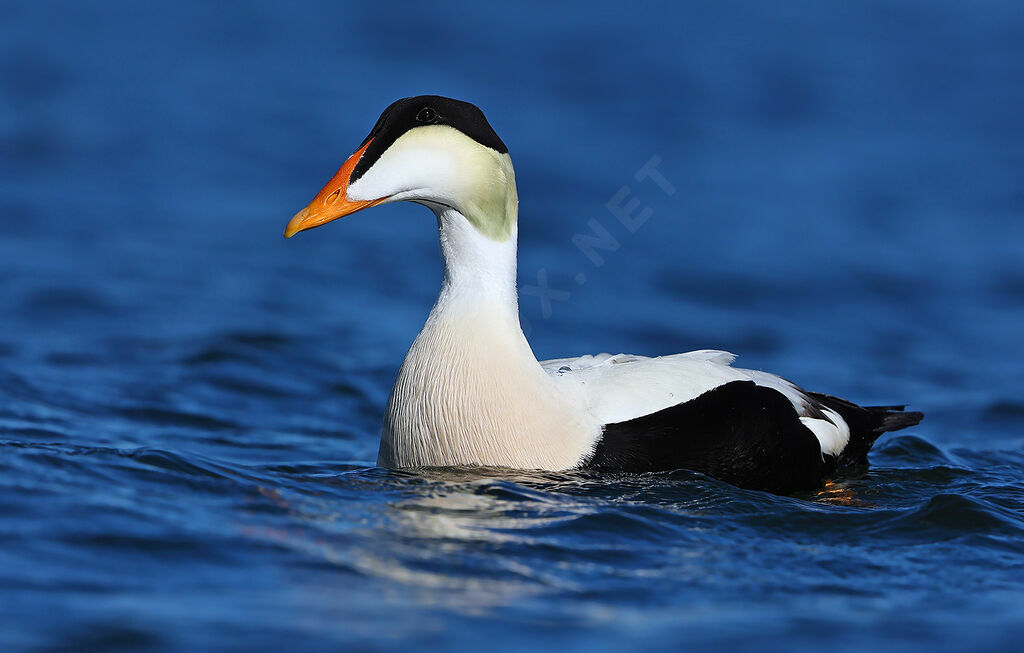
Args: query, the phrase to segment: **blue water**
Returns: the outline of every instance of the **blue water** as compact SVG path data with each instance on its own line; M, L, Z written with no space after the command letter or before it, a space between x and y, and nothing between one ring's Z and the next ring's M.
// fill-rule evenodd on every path
M595 650L1006 650L1024 637L1024 13L1018 2L731 3L636 8L600 3L573 8L537 3L506 8L419 2L396 10L338 3L2 3L0 9L0 646L6 650L337 650L342 647L537 650L537 646ZM363 138L383 108L397 97L436 92L479 104L512 152L521 202L521 312L535 350L543 358L602 351L656 354L711 347L735 351L744 366L779 372L806 387L869 404L906 402L927 414L922 426L882 438L867 470L839 478L822 492L783 497L737 489L689 472L623 478L488 471L396 472L374 468L380 419L394 373L434 299L441 277L433 217L422 206L387 205L284 242L282 229ZM593 261L572 243L596 223L619 243ZM633 201L634 229L627 229L606 206ZM656 165L665 183L635 177L644 164Z

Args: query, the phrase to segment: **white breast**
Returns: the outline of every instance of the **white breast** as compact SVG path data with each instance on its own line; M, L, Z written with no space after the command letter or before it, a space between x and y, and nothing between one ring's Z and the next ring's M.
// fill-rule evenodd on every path
M585 410L578 388L557 385L538 364L516 323L514 333L507 329L508 318L496 316L493 310L482 308L476 311L461 310L455 320L433 315L408 352L389 400L383 429L378 464L391 467L478 465L533 469L562 470L574 468L590 455L602 429Z

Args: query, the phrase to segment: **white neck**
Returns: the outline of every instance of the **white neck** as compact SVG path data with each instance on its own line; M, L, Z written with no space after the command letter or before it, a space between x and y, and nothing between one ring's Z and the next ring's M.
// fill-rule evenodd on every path
M519 325L516 286L517 226L513 224L509 237L502 243L483 236L460 212L449 207L433 205L432 209L437 217L441 252L444 265L444 276L441 292L431 315L454 304L487 304L499 308L507 309L518 330Z
M576 466L589 452L599 431L576 398L565 396L539 365L520 327L516 294L516 231L514 219L509 237L500 243L481 234L466 217L453 208L432 205L437 218L445 271L442 289L424 327L407 354L390 397L382 434L378 464L391 467L479 465L545 469L567 469Z

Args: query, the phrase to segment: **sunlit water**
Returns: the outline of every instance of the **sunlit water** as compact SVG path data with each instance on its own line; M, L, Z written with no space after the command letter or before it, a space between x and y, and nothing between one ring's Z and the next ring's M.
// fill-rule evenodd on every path
M850 5L734 3L646 12L609 7L489 9L423 4L393 12L328 3L175 3L100 12L78 3L0 6L0 639L3 647L299 649L416 645L534 650L538 643L594 649L980 650L1013 648L1024 634L1024 312L1024 17L1014 3L919 3ZM482 106L514 156L521 200L521 313L541 358L602 351L656 354L711 347L737 352L744 366L776 371L810 388L867 403L907 402L928 415L920 428L882 437L867 469L837 479L821 492L785 497L741 490L689 472L623 478L481 470L397 472L374 468L380 419L395 371L433 301L441 277L433 221L422 206L385 206L285 242L280 234L395 98L427 91L468 99ZM596 224L618 244L589 257L572 243ZM637 200L625 225L606 207ZM655 164L665 183L635 174Z

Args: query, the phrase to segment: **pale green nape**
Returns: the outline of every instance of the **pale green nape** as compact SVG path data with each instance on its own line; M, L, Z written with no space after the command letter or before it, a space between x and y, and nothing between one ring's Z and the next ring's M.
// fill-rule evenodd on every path
M509 155L500 153L477 144L477 148L488 157L489 161L474 161L480 164L472 190L465 198L464 215L478 231L488 238L497 242L505 242L511 237L517 221L518 209L518 198L513 167Z

